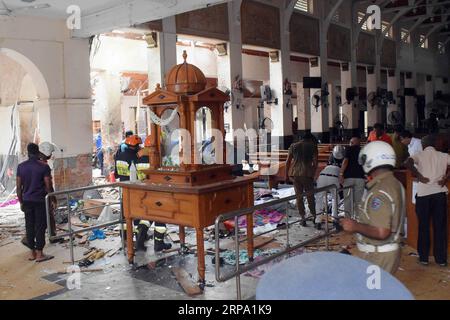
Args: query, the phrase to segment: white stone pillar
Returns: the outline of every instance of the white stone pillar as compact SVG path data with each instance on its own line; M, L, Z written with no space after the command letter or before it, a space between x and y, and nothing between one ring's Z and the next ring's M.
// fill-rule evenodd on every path
M175 17L170 17L162 19L163 32L157 33L157 48L148 48L148 71L149 91L153 93L158 83L164 86L165 78L166 73L177 63L176 51L176 46L177 38Z
M412 132L415 132L415 128L417 128L418 124L418 118L416 102L416 96L405 96L405 127ZM405 76L405 88L411 88L413 89L417 88L417 76L415 73L411 73L411 77Z
M347 117L348 121L348 126L346 129L347 131L346 135L351 132L352 134L356 132L359 128L359 108L356 108L356 104L358 97L355 97L355 101L348 103L346 96L347 90L356 87L356 72L353 72L354 66L356 71L356 66L351 63L347 65L343 64L341 67L341 85L342 109L342 113ZM355 73L355 76L352 75Z
M391 123L389 119L389 114L392 112L396 111L400 111L399 108L398 103L399 103L398 99L397 94L400 84L400 74L399 70L389 70L388 72L387 85L387 90L391 92L392 92L395 102L395 103L392 102L388 104L387 111L388 120L387 118L388 125L395 125L395 123ZM402 124L403 126L403 123L399 123ZM404 115L403 118L404 120Z
M368 98L372 94L376 94L379 86L379 80L376 73L375 67L368 67L366 72L367 90L367 94ZM368 99L367 102L367 107L368 127L373 127L377 123L381 121L381 116L380 107L377 105L372 105Z
M434 86L433 77L429 75L425 75L425 105L426 103L425 110L425 115L427 119L429 117L432 110L432 108L427 106L434 102L434 94L435 94L434 90Z
M292 129L293 117L293 113L292 106L288 108L287 105L290 101L291 95L284 95L284 81L288 78L290 65L290 42L288 17L283 10L280 10L280 24L281 46L281 50L277 50L279 55L279 61L273 62L269 60L270 86L272 90L273 100L278 99L278 104L273 103L270 105L271 113L271 118L274 124L274 128L271 133L272 137L272 146L277 145L281 149L285 149L289 147L293 140L293 133Z
M318 94L320 95L321 89L317 88L318 89L311 89L310 92L311 123L311 132L319 138L323 142L328 141L329 137L329 130L328 111L330 95L322 100L328 99L327 103L322 102L319 108L316 108L312 105L316 102L314 96ZM310 77L322 77L322 84L326 84L326 79L323 77L326 75L326 71L322 69L327 69L327 66L322 64L321 58L317 58L317 64L315 65L310 64ZM324 106L325 103L328 106Z
M298 129L302 134L306 131L311 131L311 109L309 101L310 97L310 89L303 89L303 83L298 83L297 88L297 105Z
M231 104L230 106L224 114L224 120L226 125L229 126L230 130L226 135L226 140L230 142L234 141L234 131L240 129L244 129L245 117L245 112L243 102L243 91L233 87L236 81L242 81L243 70L242 65L242 46L240 26L240 1L228 3L229 31L230 41L226 43L227 55L217 57L218 81L218 88L224 87L232 91Z

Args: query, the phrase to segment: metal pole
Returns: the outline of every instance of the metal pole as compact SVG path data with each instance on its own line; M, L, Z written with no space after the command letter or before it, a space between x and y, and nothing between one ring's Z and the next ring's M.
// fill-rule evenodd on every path
M49 201L49 197L50 196L46 195L45 200L46 214L47 226L47 230L50 241L52 236L51 233L51 227L50 218Z
M68 225L70 241L70 252L71 262L73 266L74 264L74 253L73 238L73 234L71 220L71 213L70 202L69 193L67 193L66 196L67 203L68 217Z
M236 216L234 220L235 220L235 226L234 224L235 230L235 235L236 255L236 284L237 296L237 300L241 300L241 293L240 272L240 265L239 267L240 259L240 252L239 248L240 244L239 237L239 231L238 216ZM220 261L216 261L216 266L219 262Z
M329 251L329 235L328 237L329 232L328 219L329 221L328 210L328 191L326 191L325 194L325 223L326 245L326 251Z
M290 246L289 229L289 212L288 214L289 206L289 202L286 202L286 239L287 237L286 244L286 248L289 248Z
M354 190L354 186L352 186L350 190L351 201L351 205L350 209L351 207L350 215L351 213L351 218L356 218L355 211L355 207L354 209L355 203Z

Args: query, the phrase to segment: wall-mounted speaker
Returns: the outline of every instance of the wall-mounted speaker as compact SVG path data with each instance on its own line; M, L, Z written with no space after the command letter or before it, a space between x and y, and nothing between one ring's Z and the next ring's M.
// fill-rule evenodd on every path
M408 96L412 97L410 96L415 97L416 95L416 89L414 88L405 88L404 91L404 96Z
M280 51L273 51L269 52L270 61L273 62L278 62L280 61L279 52Z
M313 58L310 58L310 65L312 68L320 66L319 65L319 58L317 57Z
M147 42L148 48L156 48L158 46L157 39L157 33L155 32L150 32L152 33L145 34L144 39Z
M220 56L226 56L227 54L227 45L226 43L222 43L220 44L216 44L216 49L219 57Z
M303 80L303 88L306 89L321 89L322 87L322 78L320 77L304 77Z

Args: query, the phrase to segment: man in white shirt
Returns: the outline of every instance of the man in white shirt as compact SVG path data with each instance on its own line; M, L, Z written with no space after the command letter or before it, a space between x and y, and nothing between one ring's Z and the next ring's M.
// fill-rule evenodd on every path
M417 189L416 204L416 212L419 224L418 241L418 245L419 261L424 265L428 265L429 252L430 246L430 220L432 220L434 237L433 241L434 251L434 255L436 263L443 267L447 267L447 243L448 239L447 228L447 198L448 190L446 186L449 178L448 166L450 166L450 155L448 154L436 151L435 147L436 143L436 137L431 135L423 138L422 143L425 150L411 157L405 162L405 166L418 178L419 182Z
M400 135L400 139L401 143L407 146L410 157L411 157L423 151L422 143L420 139L414 138L410 131L403 131Z

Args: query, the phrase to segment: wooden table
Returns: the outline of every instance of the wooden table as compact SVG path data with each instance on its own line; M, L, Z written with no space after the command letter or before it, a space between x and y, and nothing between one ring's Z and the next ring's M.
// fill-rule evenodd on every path
M185 243L185 227L195 228L196 232L199 283L201 288L204 289L205 275L204 228L215 224L216 218L220 215L240 209L254 207L253 182L258 178L254 176L237 178L207 185L187 187L161 184L124 182L119 184L123 190L123 208L126 221L128 235L133 235L133 220L140 219L178 225L180 226L180 240L182 247ZM247 216L248 255L252 260L254 251L253 242L253 214ZM127 243L128 261L133 264L134 257L133 236L127 236Z

